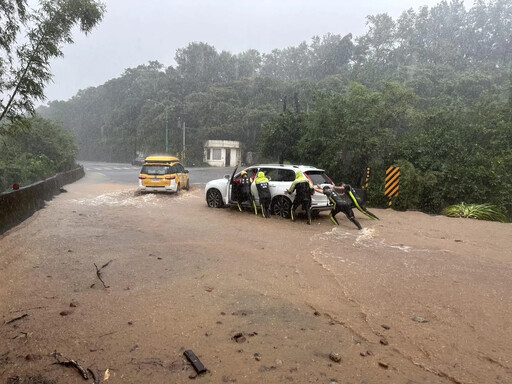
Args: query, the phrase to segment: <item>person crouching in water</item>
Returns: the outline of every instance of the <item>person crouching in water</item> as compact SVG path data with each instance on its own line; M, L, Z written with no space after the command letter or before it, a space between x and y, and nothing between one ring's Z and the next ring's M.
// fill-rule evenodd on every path
M270 210L271 196L270 190L269 188L268 179L263 172L258 172L257 176L254 182L258 191L259 201L261 208L263 217L270 218L271 214Z
M305 177L302 171L296 171L296 177L289 189L284 192L291 195L295 190L295 197L292 205L291 212L291 220L294 221L295 219L295 211L298 206L302 204L302 209L306 212L307 216L307 224L311 224L311 195L314 194L314 188L312 183L309 179Z
M359 230L363 229L360 224L355 217L350 202L343 200L337 192L338 191L343 193L351 187L347 185L343 185L341 186L333 186L332 188L328 186L324 186L323 189L318 186L314 190L317 192L325 194L333 205L332 209L329 216L331 221L336 225L340 225L335 217L337 213L342 212L346 215L348 219L356 225Z

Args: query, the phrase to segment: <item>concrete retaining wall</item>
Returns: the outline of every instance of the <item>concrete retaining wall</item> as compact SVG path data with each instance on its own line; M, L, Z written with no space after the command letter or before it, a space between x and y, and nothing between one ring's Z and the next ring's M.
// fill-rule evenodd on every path
M60 189L65 185L76 181L86 175L82 166L70 171L60 173L45 180L23 187L18 190L2 193L0 195L0 234L25 220L38 210L44 207L46 201L51 200L53 196L60 193Z

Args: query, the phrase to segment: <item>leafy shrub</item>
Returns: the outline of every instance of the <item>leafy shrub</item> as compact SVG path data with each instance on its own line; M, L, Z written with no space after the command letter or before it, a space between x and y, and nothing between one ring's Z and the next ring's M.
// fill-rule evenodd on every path
M472 218L480 220L494 221L503 222L508 222L506 215L496 206L491 204L471 204L459 203L461 204L453 205L448 207L443 210L443 214L449 217L453 217Z

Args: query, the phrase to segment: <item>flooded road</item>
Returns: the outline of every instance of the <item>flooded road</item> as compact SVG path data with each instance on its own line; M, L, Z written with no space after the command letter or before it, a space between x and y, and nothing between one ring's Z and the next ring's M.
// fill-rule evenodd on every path
M509 342L512 331L512 226L505 224L452 219L418 213L375 210L381 221L376 223L356 213L364 229L360 232L345 217L339 217L340 227L333 227L325 212L308 227L303 219L293 222L279 218L268 219L232 209L208 209L202 188L195 186L179 195L139 195L133 187L119 184L99 184L93 175L68 187L44 209L0 238L0 384L16 377L32 383L84 383L77 369L53 364L57 358L77 361L79 365L114 383L229 383L512 383L512 347ZM198 377L183 358L184 350L193 350L209 371Z

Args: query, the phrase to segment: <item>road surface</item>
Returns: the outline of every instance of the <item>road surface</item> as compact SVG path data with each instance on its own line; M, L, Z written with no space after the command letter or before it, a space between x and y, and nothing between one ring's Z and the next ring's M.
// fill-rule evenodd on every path
M210 209L205 205L203 189L196 185L178 195L138 194L133 183L116 180L113 175L137 173L131 169L110 173L106 169L89 171L87 176L48 203L47 207L0 238L0 383L85 383L77 369L52 363L71 359L111 383L209 383L512 383L512 255L511 225L431 216L416 212L374 211L382 219L378 223L356 213L364 229L360 232L345 217L339 217L340 227L333 227L325 212L308 227L302 217L296 222L279 218L267 219L234 209ZM184 350L193 350L209 371L198 378L183 357Z

